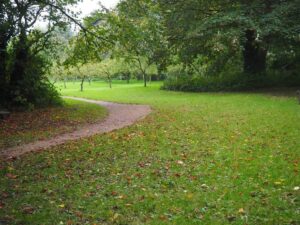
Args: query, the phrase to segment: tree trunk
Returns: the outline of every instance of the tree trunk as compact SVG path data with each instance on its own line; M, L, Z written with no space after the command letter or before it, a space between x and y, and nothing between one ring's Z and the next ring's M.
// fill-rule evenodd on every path
M108 75L109 88L112 88L112 83L110 75L108 73L107 77Z
M88 80L90 86L91 84L91 78L89 76Z
M162 80L162 72L163 72L160 66L158 64L157 66L157 70L158 80Z
M4 83L6 72L6 68L5 70L6 64L6 47L4 45L0 44L0 80L1 78L0 82L2 83L2 82Z
M137 60L139 64L139 67L141 71L143 76L144 86L145 87L147 87L147 79L146 72L143 68L141 60L138 58Z
M64 84L64 88L66 89L67 88L66 84L66 80L65 79L63 80Z
M256 30L251 29L247 29L249 30L246 30L246 41L244 45L244 50L243 54L244 58L244 72L248 74L261 74L265 72L266 70L266 62L267 50L262 46L262 42L258 40L257 41L257 37Z
M7 51L7 47L12 36L13 36L15 27L12 26L13 17L12 15L5 18L4 17L6 9L6 5L5 0L3 4L1 2L0 16L0 20L3 21L8 20L8 26L2 24L1 26L0 41L0 106L5 106L8 102L9 104L9 91L10 75L6 69L8 57Z
M147 87L147 77L145 72L143 70L143 77L144 83L144 87Z
M81 86L80 84L81 88L81 93L83 90L83 86L85 78L85 76L84 76L81 81Z
M29 53L26 44L27 46L26 41L27 37L26 36L26 31L22 28L21 27L21 32L19 36L19 41L17 45L16 46L16 57L15 55L13 70L11 75L10 84L13 86L18 85L20 81L24 80L26 64L27 62Z
M4 106L6 104L7 92L6 88L7 90L6 69L6 45L1 43L0 48L0 107L3 103Z

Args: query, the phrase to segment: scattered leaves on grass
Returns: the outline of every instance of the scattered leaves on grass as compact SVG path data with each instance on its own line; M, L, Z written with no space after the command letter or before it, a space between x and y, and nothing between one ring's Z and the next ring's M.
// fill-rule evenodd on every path
M0 120L0 149L22 144L37 140L42 140L46 138L75 130L80 125L98 121L105 116L105 110L98 105L71 100L67 100L67 104L63 107L57 107L37 109L29 112L13 112L9 117L4 120ZM78 110L74 111L73 108L74 105L78 105Z
M25 214L33 214L35 210L35 208L29 205L24 206L22 208L22 212Z
M265 99L260 96L248 96L236 94L180 94L163 92L149 88L141 93L151 92L151 96L137 98L132 94L132 101L151 104L155 110L149 117L135 125L121 130L68 143L38 154L29 154L21 159L10 161L0 166L2 175L0 189L1 204L5 206L0 210L1 218L7 215L12 219L6 224L11 224L15 221L29 222L34 220L41 224L57 224L61 220L63 224L69 223L78 224L171 224L224 224L228 223L239 224L295 224L299 216L297 211L299 184L297 175L299 164L297 147L299 143L299 117L292 103L271 101ZM21 210L23 204L28 202L33 206L40 206L29 216L24 216ZM17 175L16 179L7 178L6 173ZM97 92L94 97L101 97L103 93ZM154 103L152 94L158 96ZM180 110L183 104L188 110ZM116 101L122 98L118 95ZM92 93L87 91L81 94ZM1 193L7 193L6 197Z
M17 175L11 173L7 173L6 176L7 178L12 179L16 179L17 177Z
M245 210L242 208L241 207L238 211L239 214L245 214Z

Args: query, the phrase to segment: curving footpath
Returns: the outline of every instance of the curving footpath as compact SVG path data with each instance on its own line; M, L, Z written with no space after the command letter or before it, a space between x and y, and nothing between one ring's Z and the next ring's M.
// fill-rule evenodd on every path
M0 151L0 158L8 159L17 157L30 152L40 151L54 146L62 144L66 142L99 134L105 133L131 125L135 123L135 122L144 118L151 112L150 106L144 105L126 104L122 104L102 101L83 99L85 98L67 97L63 97L66 98L73 99L100 105L108 109L108 116L103 120L97 123L86 125L82 127L78 130L55 137L48 140L38 141L31 143L23 145L10 148Z

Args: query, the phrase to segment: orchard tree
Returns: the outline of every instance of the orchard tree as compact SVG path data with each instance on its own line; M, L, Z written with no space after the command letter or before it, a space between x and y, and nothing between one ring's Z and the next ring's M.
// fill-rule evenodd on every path
M103 78L105 78L105 81L106 79L109 85L109 88L112 88L112 76L117 73L119 72L118 67L116 65L115 60L111 60L107 59L103 61L99 64L99 74L102 75Z
M76 63L85 63L88 61L98 62L109 58L121 60L127 64L136 68L143 77L144 85L146 88L148 77L147 70L154 65L157 67L157 70L160 74L167 69L169 55L167 43L164 33L164 29L161 23L160 12L157 4L153 1L141 1L126 0L120 2L115 10L110 10L103 8L102 10L95 12L84 20L85 27L93 33L106 38L110 42L103 42L93 36L90 37L78 35L75 43L72 48L73 52L69 62ZM126 77L129 73L125 72Z
M85 29L80 32L69 41L68 49L67 53L67 57L63 63L66 68L77 68L77 72L79 73L79 77L81 77L81 92L83 89L83 84L85 79L90 77L86 75L92 71L96 72L100 62L107 58L111 55L112 50L115 46L116 34L110 26L111 21L114 17L110 14L106 13L105 8L101 11L95 12L90 15L84 19L84 23ZM90 65L97 65L96 68L91 68L90 71L81 72L82 69L86 69ZM99 74L95 74L95 78L99 76ZM101 26L98 26L98 23L101 23Z
M66 81L70 78L64 65L64 63L66 60L68 56L69 39L70 41L74 35L70 29L70 27L66 27L66 29L58 29L60 28L55 29L51 38L51 42L56 44L54 48L56 50L54 51L53 51L49 60L51 60L52 64L49 73L49 77L55 82L52 84L55 84L57 80L63 81L64 85L64 88L67 88L66 83Z
M57 65L53 65L55 66L52 66L49 72L49 77L52 81L53 86L57 81L63 81L64 83L64 88L66 88L66 76L67 78L66 74L65 69L63 66Z
M118 44L116 51L118 56L124 58L126 62L133 64L142 73L145 88L147 85L148 76L147 71L152 65L157 65L157 70L161 73L167 68L169 55L167 43L164 33L164 28L161 23L161 16L157 4L153 1L141 1L127 0L119 3L117 7L118 18L117 25L119 27L118 34Z

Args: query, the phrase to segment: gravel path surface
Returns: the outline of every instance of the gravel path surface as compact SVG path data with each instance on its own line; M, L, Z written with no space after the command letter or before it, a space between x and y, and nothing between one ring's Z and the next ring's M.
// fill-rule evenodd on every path
M102 101L90 100L81 98L71 97L63 97L66 98L83 101L103 106L108 109L108 116L104 120L97 123L86 125L82 127L78 130L55 137L48 140L38 141L31 143L2 150L0 152L0 158L7 159L17 157L29 152L41 151L50 147L62 144L66 142L99 134L105 133L128 126L134 124L135 122L144 118L151 112L150 106L145 105L123 104Z

